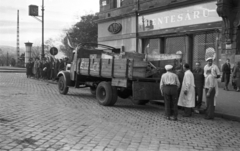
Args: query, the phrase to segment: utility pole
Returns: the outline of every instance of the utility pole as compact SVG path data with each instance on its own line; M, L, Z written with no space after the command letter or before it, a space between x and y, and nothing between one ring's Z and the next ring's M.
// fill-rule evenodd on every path
M18 64L19 60L20 51L19 44L19 10L17 10L17 49L16 51L17 53L16 61Z
M42 47L41 58L44 58L45 55L44 50L44 9L45 11L44 6L44 0L42 0L42 7L41 12L42 10L42 16L39 16L38 13L38 6L34 5L30 5L29 8L29 15L33 17L42 23ZM42 20L38 18L36 17L42 17Z
M41 55L42 59L43 59L45 55L44 52L44 0L42 0L42 54Z
M7 53L7 63L6 63L8 67L8 51Z

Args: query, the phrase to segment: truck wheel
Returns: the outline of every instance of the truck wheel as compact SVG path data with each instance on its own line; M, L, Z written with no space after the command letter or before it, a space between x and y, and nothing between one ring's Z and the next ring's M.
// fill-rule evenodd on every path
M148 103L150 101L148 100L138 100L136 103L139 105L144 105Z
M66 95L68 93L69 87L67 87L66 81L62 75L59 79L58 84L59 93L62 94Z
M90 91L92 95L96 96L96 87L90 87Z
M117 100L117 91L115 87L114 86L113 88L109 82L101 82L98 86L96 92L96 97L99 103L100 104L104 106L111 106L115 104Z
M112 86L112 99L110 105L111 106L112 106L117 102L118 96L117 92L117 88Z

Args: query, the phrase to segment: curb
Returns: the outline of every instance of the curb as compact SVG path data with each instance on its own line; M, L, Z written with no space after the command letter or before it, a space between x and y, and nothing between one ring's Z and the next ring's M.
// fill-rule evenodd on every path
M232 115L231 115L220 113L215 112L215 116L218 117L229 120L240 122L240 117L239 117Z
M13 70L15 71L11 70L0 70L0 74L1 72L6 73L26 73L26 71L22 70Z

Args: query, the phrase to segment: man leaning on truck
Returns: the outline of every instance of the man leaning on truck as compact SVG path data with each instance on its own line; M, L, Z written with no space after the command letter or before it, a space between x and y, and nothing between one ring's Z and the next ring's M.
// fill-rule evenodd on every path
M173 110L173 116L174 116L173 120L177 121L178 109L177 103L178 99L178 88L180 87L180 83L178 78L176 74L172 72L171 71L173 67L172 65L166 65L165 68L168 71L162 75L160 83L160 90L163 96L164 96L165 108L165 115L167 120L170 120L171 113Z

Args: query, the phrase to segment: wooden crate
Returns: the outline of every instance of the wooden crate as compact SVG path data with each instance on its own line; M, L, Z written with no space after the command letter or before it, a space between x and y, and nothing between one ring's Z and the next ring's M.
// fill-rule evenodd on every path
M102 63L101 68L101 76L103 77L107 77L111 78L112 76L112 71L113 59L102 59L101 65Z
M131 59L129 62L129 69L128 76L130 79L135 78L146 78L146 71L148 63L145 61L135 60Z
M128 71L127 70L128 66L127 68L128 64L128 59L114 59L113 72L113 77L116 78L127 78L128 74L127 73Z
M89 72L91 73L89 73L91 76L95 76L100 77L101 62L101 59L97 58L98 59L90 59L90 67Z

